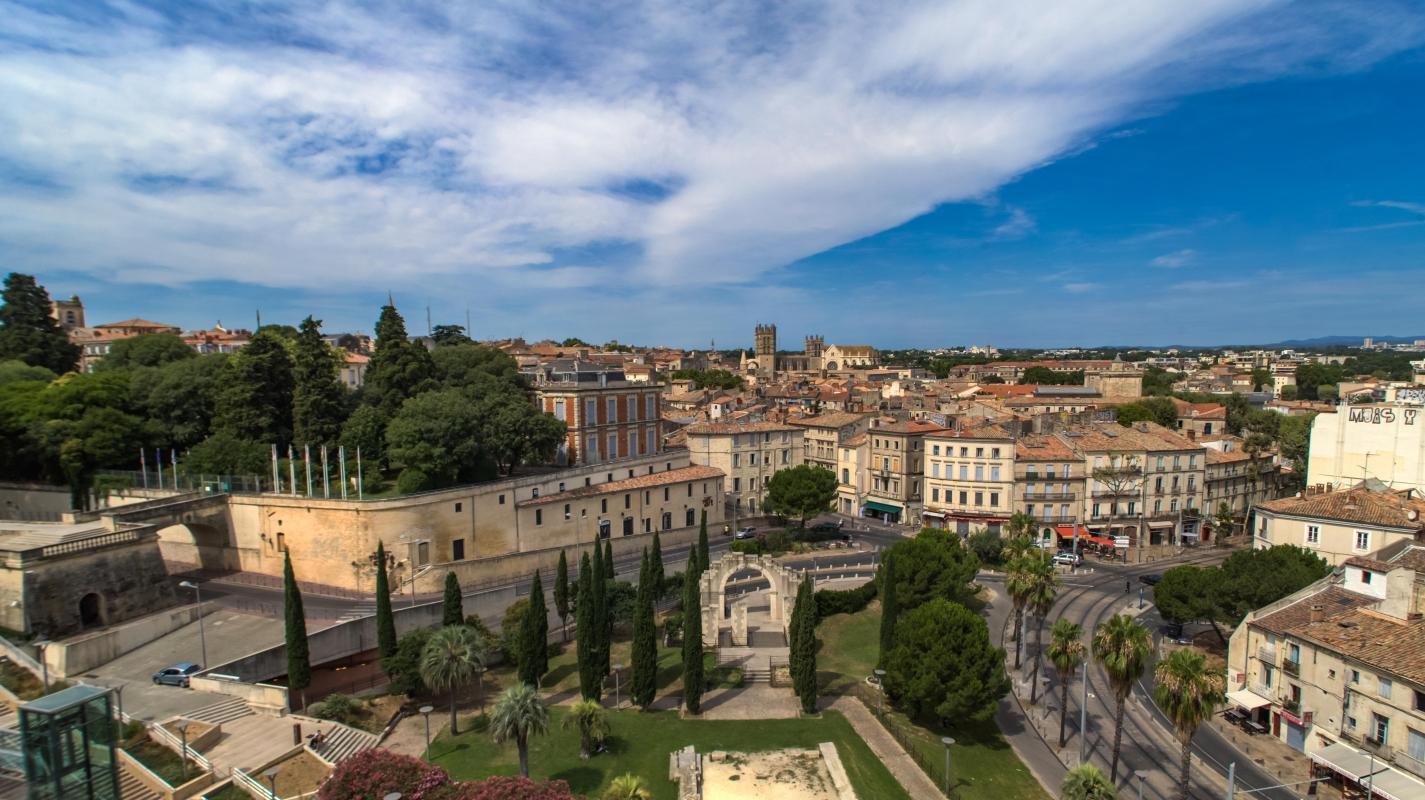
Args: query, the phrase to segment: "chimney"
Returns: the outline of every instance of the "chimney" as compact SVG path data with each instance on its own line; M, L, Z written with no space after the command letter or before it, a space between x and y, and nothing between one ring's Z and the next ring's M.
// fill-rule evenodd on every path
M1324 619L1324 606L1318 604L1310 606L1310 622L1315 623L1322 622Z
M1189 428L1186 430L1188 441L1195 441L1196 437L1196 433L1195 429Z

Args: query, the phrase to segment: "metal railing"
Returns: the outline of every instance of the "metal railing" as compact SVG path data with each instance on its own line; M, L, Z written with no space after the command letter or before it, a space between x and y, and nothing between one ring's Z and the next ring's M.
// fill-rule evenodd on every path
M239 785L247 790L256 797L265 797L269 798L273 796L271 789L263 784L259 781L248 774L240 768L234 767L231 771L231 777L234 784Z
M1023 498L1026 500L1063 500L1067 501L1076 499L1078 493L1074 492L1025 492Z
M186 751L189 760L208 772L214 772L214 767L209 760L193 748L191 744L185 746L183 740L159 724L152 724L147 727L149 732L180 755Z
M1299 715L1301 708L1301 701L1290 698L1283 698L1280 702L1284 711L1293 715Z
M1289 659L1283 659L1281 666L1282 671L1286 674L1295 677L1300 676L1300 661Z
M1257 658L1266 663L1274 666L1277 662L1278 651L1274 646L1262 645L1257 648Z

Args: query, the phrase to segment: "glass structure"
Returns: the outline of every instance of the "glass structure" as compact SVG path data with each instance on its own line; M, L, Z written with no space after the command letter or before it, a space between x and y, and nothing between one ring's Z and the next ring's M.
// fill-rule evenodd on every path
M111 689L90 686L75 686L21 705L19 709L21 747L30 800L119 800L115 749L117 732L111 709Z

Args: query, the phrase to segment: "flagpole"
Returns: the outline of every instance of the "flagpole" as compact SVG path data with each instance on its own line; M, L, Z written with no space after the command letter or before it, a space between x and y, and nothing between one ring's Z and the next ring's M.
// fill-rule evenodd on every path
M330 499L329 473L328 464L328 454L327 445L323 444L320 451L324 499Z
M176 452L176 448L170 448L170 458L171 470L173 481L173 487L175 491L179 490L177 471Z
M141 471L143 487L146 491L148 488L148 481L146 465L146 457L145 448L140 448L141 466Z
M306 483L306 494L309 499L313 496L312 483L312 468L310 454L310 448L309 444L304 444L304 463Z
M288 449L289 471L289 481L291 489L291 493L294 497L298 495L298 486L296 481L295 464L295 457L293 447L290 443Z
M280 494L281 492L280 472L277 446L274 442L271 446L272 472L273 472L274 488L275 493Z
M361 451L359 445L356 449L356 455L358 478L358 500L364 499L363 475L362 470Z
M340 474L341 492L341 498L346 501L348 491L344 445L340 445L338 454Z
M156 448L156 463L158 475L158 487L161 491L164 487L163 472L162 448Z

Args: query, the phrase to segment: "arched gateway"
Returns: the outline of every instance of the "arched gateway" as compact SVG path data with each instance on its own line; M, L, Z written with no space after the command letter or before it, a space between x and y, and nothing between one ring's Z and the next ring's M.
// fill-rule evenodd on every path
M728 552L706 570L700 578L700 587L703 643L705 647L714 648L720 644L720 628L731 621L733 645L747 646L746 607L740 607L740 617L726 615L726 585L731 576L745 570L757 570L769 581L769 618L786 634L800 577L799 573L780 564L770 557Z

